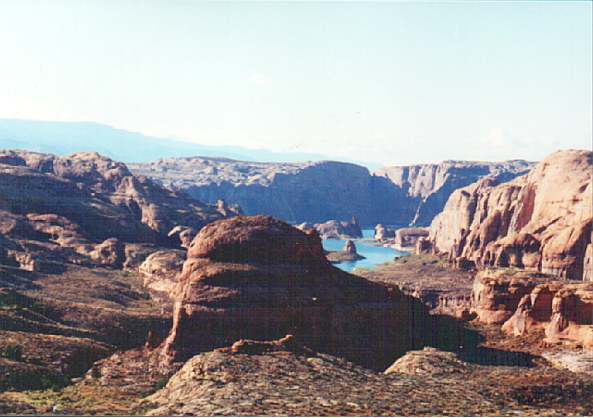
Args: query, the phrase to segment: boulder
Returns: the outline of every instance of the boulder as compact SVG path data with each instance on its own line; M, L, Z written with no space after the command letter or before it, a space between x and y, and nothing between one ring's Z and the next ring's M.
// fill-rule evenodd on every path
M186 257L186 251L170 249L166 250L157 251L148 256L140 266L139 271L144 278L143 283L152 293L159 297L165 296L169 296L173 290L177 282L177 276L181 270Z
M93 250L89 254L91 259L97 263L100 264L116 268L122 268L126 257L125 258L124 245L116 238L110 238L95 246Z

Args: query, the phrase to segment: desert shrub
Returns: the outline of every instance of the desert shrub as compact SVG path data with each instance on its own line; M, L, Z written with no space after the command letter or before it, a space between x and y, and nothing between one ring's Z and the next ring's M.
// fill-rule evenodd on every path
M0 357L2 357L15 361L21 361L23 352L22 347L18 345L9 345L4 347L0 348Z

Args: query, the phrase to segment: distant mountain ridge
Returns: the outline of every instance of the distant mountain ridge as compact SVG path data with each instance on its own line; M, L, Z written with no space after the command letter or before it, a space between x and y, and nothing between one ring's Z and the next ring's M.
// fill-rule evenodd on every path
M328 157L320 154L293 152L278 152L262 149L251 149L233 146L214 146L197 144L178 140L153 137L141 133L128 131L93 122L65 122L10 119L0 119L0 149L18 149L60 155L68 155L79 152L97 152L115 160L127 163L139 163L150 162L161 158L197 156L220 157L251 161L288 162L302 162L328 159Z

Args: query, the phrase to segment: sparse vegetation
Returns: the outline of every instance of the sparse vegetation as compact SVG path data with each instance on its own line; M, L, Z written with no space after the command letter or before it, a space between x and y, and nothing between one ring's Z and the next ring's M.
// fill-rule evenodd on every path
M22 359L23 350L21 346L17 345L9 345L4 347L0 347L0 357L2 357L15 361L21 361Z

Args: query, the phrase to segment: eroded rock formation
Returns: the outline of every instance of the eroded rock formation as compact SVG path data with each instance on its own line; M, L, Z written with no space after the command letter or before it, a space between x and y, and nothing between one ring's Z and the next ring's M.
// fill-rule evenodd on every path
M591 259L587 252L591 241L591 231L593 216L593 191L592 187L593 153L589 151L569 150L554 153L540 163L526 175L501 185L498 178L488 178L454 192L449 199L444 210L432 222L430 236L436 250L449 254L450 260L458 265L469 264L482 268L487 266L514 267L551 274L563 278L576 280L589 279Z
M542 331L545 336L545 341L551 343L562 343L589 348L593 347L593 283L569 283L551 280L545 277L532 277L524 273L509 274L501 271L495 272L486 271L477 274L474 285L473 307L479 321L491 324L499 324L506 333L517 336Z
M414 250L419 239L428 237L429 233L428 229L422 228L401 228L396 231L394 244L396 248L404 250Z
M365 259L365 257L359 254L358 254L355 243L351 240L347 240L342 250L343 251L326 252L326 256L329 261L335 264L343 262L350 262Z
M219 210L201 203L182 193L170 191L146 178L134 176L126 166L95 153L80 153L65 157L22 151L2 150L0 154L0 230L3 237L0 243L0 256L5 264L14 264L31 271L49 271L57 267L55 263L96 264L119 268L139 262L127 262L127 256L144 252L125 250L126 244L153 244L163 246L179 246L190 241L189 237L206 224L224 216ZM172 232L181 226L183 230L177 234Z
M375 230L374 239L378 241L384 241L392 239L396 238L395 237L395 230L392 228L386 227L382 224L378 224L375 226Z
M440 319L431 317L422 303L399 292L346 273L332 266L325 258L318 233L314 232L305 233L273 218L258 216L254 217L241 217L215 222L203 228L189 247L188 257L178 278L179 283L173 294L175 302L173 327L161 350L168 361L184 360L197 353L229 345L240 339L275 339L290 333L312 349L338 354L373 367L386 367L394 358L413 347L432 340L439 344L443 329L449 329L453 336L447 335L447 341L459 344L454 337L464 338L462 331L450 323L435 325Z

